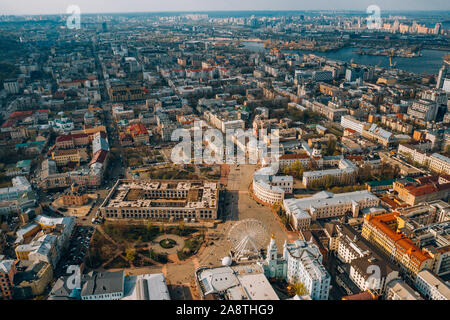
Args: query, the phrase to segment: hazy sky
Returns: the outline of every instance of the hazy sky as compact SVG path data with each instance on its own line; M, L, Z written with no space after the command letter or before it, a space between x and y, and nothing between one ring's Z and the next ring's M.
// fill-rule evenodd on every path
M450 0L67 0L0 0L0 14L57 14L66 13L66 10L69 5L78 5L83 13L143 12L156 11L202 11L225 10L339 10L343 9L360 10L364 10L370 5L374 4L379 6L382 10L450 10Z

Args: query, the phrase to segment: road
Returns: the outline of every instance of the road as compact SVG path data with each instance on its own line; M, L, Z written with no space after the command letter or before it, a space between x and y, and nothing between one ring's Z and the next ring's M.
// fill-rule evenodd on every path
M327 261L326 270L330 273L331 277L331 283L332 287L330 291L330 300L341 300L342 297L359 293L361 291L349 278L347 273L349 268L348 265L344 265L334 254L333 252L330 252L328 256ZM343 270L344 272L339 271Z
M94 191L93 193L97 193L98 197L93 207L90 211L88 215L84 217L78 217L77 220L77 225L86 226L93 226L92 219L96 217L96 214L99 208L108 194L109 194L109 190L105 189L101 189L103 190Z

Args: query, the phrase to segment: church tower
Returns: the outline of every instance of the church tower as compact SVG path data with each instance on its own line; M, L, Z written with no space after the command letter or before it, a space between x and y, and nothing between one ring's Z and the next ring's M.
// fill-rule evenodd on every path
M322 156L322 151L320 145L316 144L313 149L312 156L316 158L321 158Z
M274 235L272 235L271 240L267 248L267 254L266 260L269 265L271 261L276 261L278 252Z

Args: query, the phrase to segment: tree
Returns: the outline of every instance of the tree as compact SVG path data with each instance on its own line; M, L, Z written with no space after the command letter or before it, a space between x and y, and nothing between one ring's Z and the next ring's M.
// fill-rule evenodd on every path
M161 223L160 227L159 225L159 229L160 233L162 233L166 234L166 227L164 223Z
M138 247L142 245L143 240L142 236L139 236L137 240L135 241L134 246L135 247L137 248Z
M274 212L278 214L276 215L280 215L282 210L282 206L281 202L278 202L274 204L272 208L273 208Z
M130 262L132 263L135 259L136 253L136 251L132 249L126 249L126 259Z
M305 286L300 282L298 282L298 283L294 285L294 290L297 296L303 296L309 294L309 293Z
M303 178L304 168L300 161L297 161L294 163L289 167L290 166L286 166L283 170L283 174L288 175L290 175L297 179L301 179Z
M359 168L357 174L358 182L363 183L364 183L373 179L372 174L372 169L370 165L367 164Z
M302 179L304 170L304 168L301 163L300 161L296 161L293 166L294 176L299 179Z
M327 145L325 154L326 156L330 156L334 154L336 152L337 142L333 137L330 137L327 143Z
M309 292L303 283L302 283L297 279L296 278L294 283L290 285L291 293L300 296L308 295L309 293Z
M178 229L179 227L180 234L181 232L182 234L185 229L185 225L183 221L182 220L179 224Z

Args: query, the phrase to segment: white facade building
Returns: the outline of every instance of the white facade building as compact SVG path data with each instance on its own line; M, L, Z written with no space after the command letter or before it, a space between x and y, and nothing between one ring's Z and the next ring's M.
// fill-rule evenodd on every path
M422 165L426 165L428 160L428 156L427 156L426 152L416 147L409 144L399 144L398 151L398 153L409 154L412 160L412 161L417 162Z
M18 94L19 92L19 84L17 80L5 80L4 83L4 88L8 93L13 94Z
M299 282L303 284L308 291L310 296L314 300L328 300L331 277L324 267L322 263L323 258L318 247L314 244L298 240L291 244L285 244L283 256L287 263L287 279L289 283L295 283Z
M433 153L429 158L429 168L434 171L440 173L446 174L450 174L450 158L447 157L437 153Z
M438 278L432 273L428 270L423 270L418 273L415 284L417 289L426 297L432 300L450 300L450 289L442 280Z
M276 172L272 167L265 167L255 172L253 180L253 194L261 201L272 205L278 202L282 202L286 193L293 193L293 177L289 176L275 176Z
M328 176L341 180L345 178L351 178L358 168L350 161L346 159L341 159L339 163L339 168L337 169L323 170L304 172L303 177L303 183L306 187L310 186L312 182L316 181Z
M363 130L367 128L368 126L368 124L364 122L359 121L352 117L347 115L348 116L343 116L341 119L341 126L344 128L352 129L360 134L362 134Z
M124 291L124 297L120 300L131 300L135 301L146 300L171 300L168 289L164 274L160 273L161 274L146 274L135 276L130 276L125 278Z
M7 201L16 200L21 196L24 194L32 191L32 187L28 180L24 177L22 176L18 176L12 179L12 181L13 187L1 188L0 191L0 201Z
M287 213L294 225L303 226L307 219L306 213L309 216L311 221L322 219L338 217L351 213L353 217L358 217L360 210L372 207L378 207L380 203L380 199L367 190L348 193L336 194L325 191L318 193L311 197L300 199L288 199L283 202L284 207ZM297 222L294 220L301 220Z
M438 110L438 105L436 102L429 100L424 100L422 99L418 101L414 101L412 105L408 108L408 110L407 114L417 119L418 119L422 120L426 122L435 121Z

